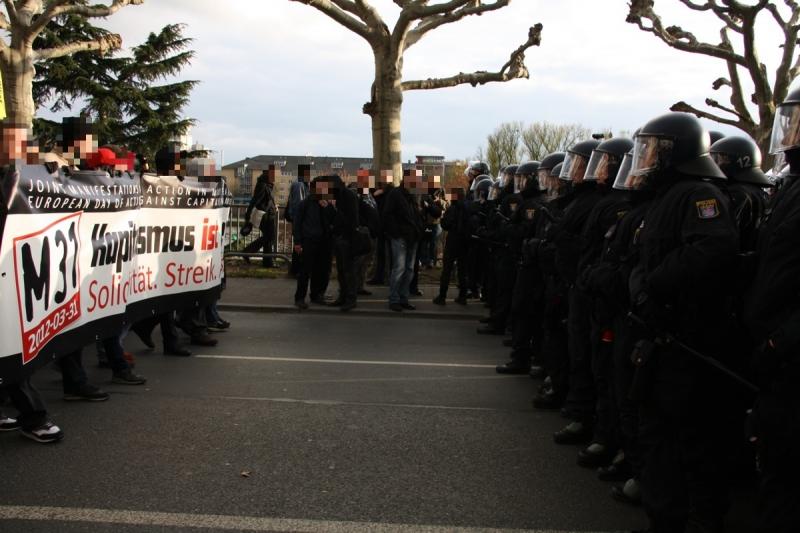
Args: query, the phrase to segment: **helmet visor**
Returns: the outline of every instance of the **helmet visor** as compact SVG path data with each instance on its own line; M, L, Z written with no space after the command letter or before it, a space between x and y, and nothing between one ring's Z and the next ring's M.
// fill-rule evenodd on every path
M631 169L633 158L632 153L627 153L624 157L616 176L613 186L614 189L623 190L631 190L627 182Z
M605 183L609 180L611 169L619 163L617 156L606 152L593 151L592 155L589 161L584 180L591 181L597 181L601 183Z
M783 152L789 149L800 147L800 105L794 104L778 106L773 127L770 149L770 153L774 154Z
M635 142L633 152L633 159L630 172L630 176L646 176L660 169L667 168L670 166L671 156L674 144L674 140L661 137L653 136L637 136Z
M496 185L494 185L490 187L487 199L491 201L496 200L498 197L499 187Z
M586 157L582 155L570 152L569 152L564 161L560 175L560 179L574 183L580 183L582 182L587 169L588 161Z

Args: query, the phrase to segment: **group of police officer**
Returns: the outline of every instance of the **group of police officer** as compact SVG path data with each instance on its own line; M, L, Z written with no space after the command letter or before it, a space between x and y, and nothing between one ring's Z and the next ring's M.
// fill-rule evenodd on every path
M443 306L454 262L459 272L457 303L465 304L467 297L482 298L491 311L478 333L503 334L510 329L511 360L497 367L497 373L530 375L544 380L532 402L535 408L559 410L570 422L553 436L557 444L581 445L576 462L597 469L602 480L623 482L611 490L616 499L645 506L652 532L723 532L731 482L759 472L758 524L762 531L800 532L800 352L800 183L800 89L778 107L771 148L789 167L773 179L761 172L761 152L751 138L710 135L691 114L672 113L650 120L631 139L587 140L537 161L506 167L497 181L490 178L485 163L474 163L469 170L470 189L453 189L451 205L441 222L447 233L440 293L433 302Z

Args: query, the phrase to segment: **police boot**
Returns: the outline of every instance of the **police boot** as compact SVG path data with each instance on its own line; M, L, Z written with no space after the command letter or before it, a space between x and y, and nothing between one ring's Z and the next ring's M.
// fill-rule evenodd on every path
M445 296L440 294L431 301L435 304L442 306L446 305L446 298Z
M638 481L634 478L629 478L623 486L612 486L611 493L612 498L619 502L635 506L640 506L642 503L641 498L642 500L641 488Z
M535 379L542 379L546 376L546 372L543 366L536 365L531 365L529 375L530 378Z
M593 432L591 427L586 423L574 421L569 424L561 430L554 433L554 442L557 444L567 445L584 444L588 443L593 437Z
M528 363L523 360L519 359L512 359L511 361L502 365L496 366L496 372L500 374L524 374L529 371L529 367Z
M596 468L610 465L616 455L614 450L600 443L592 443L587 447L579 451L577 455L577 465L588 468Z
M620 451L610 465L598 468L597 473L598 479L602 481L623 482L630 478L632 475L632 471L630 465L625 459L624 452Z
M546 410L557 410L561 408L565 401L563 396L552 389L545 389L534 397L533 402L532 401L534 408Z

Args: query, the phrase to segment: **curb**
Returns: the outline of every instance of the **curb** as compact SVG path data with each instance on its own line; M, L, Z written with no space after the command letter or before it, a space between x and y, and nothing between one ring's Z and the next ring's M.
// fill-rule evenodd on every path
M357 308L345 313L339 312L337 308L330 307L312 306L308 309L301 311L293 305L267 305L236 303L225 303L219 302L217 307L221 310L232 311L266 313L303 314L314 314L318 315L333 314L340 316L353 316L386 317L414 319L468 320L477 322L481 316L471 314L444 312L417 311L407 312L395 312L390 310L363 308Z

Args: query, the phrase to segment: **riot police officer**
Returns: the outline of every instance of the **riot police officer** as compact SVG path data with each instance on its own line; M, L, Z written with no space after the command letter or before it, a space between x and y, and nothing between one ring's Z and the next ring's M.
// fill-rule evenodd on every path
M721 427L731 399L729 379L675 344L658 341L668 334L699 351L720 357L719 341L729 329L728 289L738 249L738 236L726 196L707 179L726 179L709 155L710 135L693 115L672 112L647 122L636 136L631 174L633 188L652 191L654 199L640 226L640 256L629 281L636 315L648 326L649 334L637 343L636 356L641 408L639 440L645 458L641 478L643 502L654 533L684 531L690 523L699 531L722 531L722 520L727 507L725 465L726 429Z
M556 271L555 288L561 299L567 299L567 310L568 352L559 354L555 353L548 354L556 361L556 367L570 370L559 374L558 388L569 391L569 382L573 380L571 372L592 359L589 342L590 328L589 324L590 300L575 287L583 245L582 232L588 218L595 205L602 197L597 180L584 180L592 154L599 144L599 140L588 140L577 143L570 148L563 163L560 179L572 184L572 189L568 195L569 202L563 209L563 216L551 229L547 238L553 245ZM554 440L561 444L583 443L591 439L593 411L581 410L574 401L573 408L569 414L574 421L554 435ZM569 395L567 401L569 409Z
M542 172L549 173L555 164L563 160L564 153L549 154L541 163L534 161L525 163L517 167L515 177L516 187L521 189L520 197L521 203L515 213L505 235L516 272L509 276L507 271L502 273L502 277L510 277L513 283L510 293L503 293L503 304L509 307L496 309L498 315L510 316L512 335L512 350L509 362L496 367L497 373L527 373L531 365L533 339L542 337L538 334L541 326L542 279L536 259L537 248L540 241L537 237L543 226L544 206L547 188L547 180L540 180L538 175Z
M615 454L617 446L616 412L610 398L611 367L612 353L611 318L591 295L580 277L573 283L572 294L590 305L570 307L569 324L580 323L579 331L584 331L588 322L590 331L588 359L586 349L586 338L570 338L570 379L567 406L582 421L592 421L596 414L595 434L592 444L578 454L578 463L587 467L607 466ZM585 273L599 260L606 234L629 209L628 193L612 187L625 156L633 147L633 141L627 138L621 137L607 140L598 145L593 152L584 178L584 182L595 182L601 196L588 215L581 234L583 248L579 259L578 272Z
M760 531L785 532L795 531L800 523L800 486L797 482L797 473L800 469L800 457L796 449L800 436L800 394L797 389L800 378L800 278L798 271L800 260L800 136L800 88L791 92L777 109L770 151L774 154L783 154L789 164L789 170L780 189L773 198L758 237L758 264L754 282L747 296L746 319L759 346L755 351L753 361L761 388L752 414L753 426L751 440L756 442L761 470L758 510Z

